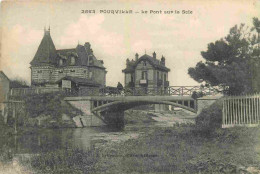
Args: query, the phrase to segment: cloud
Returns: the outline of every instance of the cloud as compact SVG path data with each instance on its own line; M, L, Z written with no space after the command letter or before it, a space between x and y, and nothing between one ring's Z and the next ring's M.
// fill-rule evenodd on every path
M122 35L118 34L115 32L111 32L104 29L103 29L102 25L105 19L104 15L97 15L93 16L81 15L78 21L69 25L65 30L63 35L60 40L60 45L63 46L68 46L68 43L71 47L76 45L79 40L81 44L85 42L95 43L99 49L103 51L106 54L110 56L117 54L123 53L124 51L121 47L119 50L119 46L115 47L115 45L122 45L123 43L123 39Z
M10 28L6 27L2 27L2 46L1 63L1 67L0 67L6 74L10 76L10 78L14 78L16 77L26 79L28 82L30 78L30 74L29 63L32 59L33 56L36 51L36 45L39 44L43 34L42 31L41 31L17 24Z

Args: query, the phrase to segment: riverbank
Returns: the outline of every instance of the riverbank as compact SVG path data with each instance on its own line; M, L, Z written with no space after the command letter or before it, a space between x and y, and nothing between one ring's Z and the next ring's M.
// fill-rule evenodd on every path
M259 173L260 153L260 128L244 128L240 127L227 129L216 129L210 132L201 130L194 123L194 115L179 110L172 113L166 112L159 113L143 111L131 111L126 114L126 125L124 131L104 131L84 132L85 129L75 129L74 134L68 134L60 129L60 136L56 136L58 146L54 148L46 148L34 154L23 154L17 155L12 158L9 153L5 153L6 149L2 151L5 155L3 159L4 163L0 163L0 171L20 173L44 173L48 174L79 173L157 173L247 173ZM87 141L81 141L83 137L77 137L80 139L79 146L62 146L63 142L69 138L76 142L75 135L84 135ZM38 143L45 139L49 140L44 137L35 137ZM48 143L43 147L49 147Z
M87 152L77 149L64 149L53 152L43 153L33 158L30 162L30 166L38 173L101 173L105 172L110 173L189 173L236 173L250 171L260 172L259 166L260 160L259 128L242 128L220 129L210 134L199 132L194 126L181 124L168 128L161 128L159 127L147 129L145 133L136 138L120 142L110 143L106 145L91 149Z
M197 131L194 127L182 125L169 128L155 128L147 132L137 139L129 140L121 144L116 144L112 147L103 148L101 151L102 157L97 162L97 173L105 171L109 173L177 173L238 173L240 171L252 170L253 169L259 173L260 153L259 134L260 136L260 128L242 128L222 129L217 131L210 135L210 136Z

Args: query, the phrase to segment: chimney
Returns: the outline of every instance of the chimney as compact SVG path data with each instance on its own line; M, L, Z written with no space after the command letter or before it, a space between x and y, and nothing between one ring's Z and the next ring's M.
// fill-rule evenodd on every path
M91 46L89 42L86 42L84 45L84 46L88 51L91 47Z
M126 65L128 65L130 61L128 57L126 60Z
M50 25L48 30L47 31L45 26L44 28L44 34L46 35L50 35Z
M165 66L165 58L166 57L162 56L161 61L161 65Z
M135 61L137 61L139 57L138 53L136 53L135 56Z
M154 52L153 54L153 58L156 59L156 53Z

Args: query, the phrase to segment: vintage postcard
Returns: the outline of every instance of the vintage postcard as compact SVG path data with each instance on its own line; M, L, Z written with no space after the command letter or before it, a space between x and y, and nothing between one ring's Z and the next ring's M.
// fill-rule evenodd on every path
M0 170L0 174L11 173L27 174L32 173L60 174L67 173L192 173L260 173L260 0L194 0L157 0L153 1L125 0L24 0L20 1L2 0L0 14Z

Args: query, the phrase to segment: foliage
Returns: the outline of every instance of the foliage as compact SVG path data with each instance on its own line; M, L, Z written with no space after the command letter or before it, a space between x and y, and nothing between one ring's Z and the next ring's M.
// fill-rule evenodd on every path
M194 99L196 99L204 96L204 93L200 91L201 92L197 92L195 91L193 92L191 97Z
M57 121L61 120L61 117L63 113L68 115L72 117L78 115L76 114L81 114L81 111L73 107L69 104L64 101L63 100L64 96L60 93L45 93L43 94L35 94L25 97L25 108L29 115L29 117L33 118L37 117L41 115L49 115L54 119Z
M94 169L98 154L98 151L94 151L96 150L86 152L82 150L75 148L77 149L70 149L67 148L59 150L52 152L42 152L39 156L35 156L31 161L31 166L38 171L51 174L51 173L55 174L74 173L89 173L89 171L94 171Z
M25 80L17 78L16 78L10 81L10 88L28 88L29 87L28 84Z
M124 142L111 144L86 152L76 149L63 149L51 152L43 152L31 160L31 166L39 172L48 173L201 173L205 174L210 173L236 173L250 166L258 166L260 157L255 148L259 143L259 138L260 128L242 128L220 129L216 130L210 137L205 136L194 127L183 125L177 126L170 128L156 128L150 129L137 139L131 139Z
M118 81L117 88L119 91L123 90L123 85L119 82Z
M217 128L221 128L222 120L222 100L220 99L207 108L203 109L201 113L197 116L195 120L197 129L203 131L207 133L211 133L211 132L216 130Z
M134 82L130 81L126 86L126 88L133 88L135 86Z
M201 56L206 60L197 63L196 67L190 68L188 69L188 73L192 78L200 83L203 82L212 86L216 86L229 87L228 94L235 94L248 93L253 92L253 80L255 80L253 74L256 74L256 72L252 70L258 66L260 66L253 61L259 61L259 57L260 53L259 47L257 47L257 43L259 43L259 35L258 37L253 33L255 29L259 34L259 28L257 27L260 23L258 19L254 17L253 21L254 27L250 30L244 23L239 26L235 25L235 26L231 28L229 33L226 37L209 44L207 51L202 51Z

